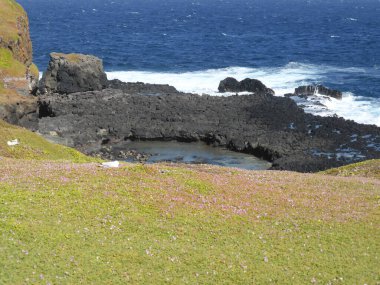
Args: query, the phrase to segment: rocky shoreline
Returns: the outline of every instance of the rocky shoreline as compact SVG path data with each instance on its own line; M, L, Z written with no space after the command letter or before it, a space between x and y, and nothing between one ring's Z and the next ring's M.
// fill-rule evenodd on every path
M84 80L91 91L63 94L54 89L39 96L39 119L35 123L34 128L52 140L72 146L88 154L101 153L108 158L117 157L112 154L112 145L128 140L146 140L192 142L202 141L214 146L226 147L231 150L248 153L272 162L272 169L289 170L304 172L313 172L368 159L380 158L380 128L373 125L363 125L336 117L320 117L305 113L292 99L274 96L271 90L261 83L251 82L261 87L254 94L223 97L180 93L173 86L138 83L126 83L116 80L108 81L107 88L101 89L98 82L94 82L97 88L93 88ZM74 86L69 80L75 80L76 84L88 76L82 72L99 73L99 61L93 69L72 68L69 59L64 68L69 70L73 78L64 77L65 85ZM43 79L39 88L44 91L44 83ZM59 74L59 70L55 70L52 74ZM104 78L97 74L94 78ZM53 62L49 66L58 66Z
M248 78L241 81L229 77L219 83L219 92L231 92L235 93L246 91L248 95L222 97L180 93L173 86L138 83L127 83L116 80L108 80L103 70L102 61L94 56L75 54L52 53L49 65L38 86L38 69L32 62L32 45L30 39L27 15L21 7L3 1L3 8L0 13L3 18L9 17L7 24L2 27L0 42L0 52L7 61L0 73L0 118L10 123L20 125L40 133L47 138L61 144L72 146L87 154L96 155L112 159L123 159L123 155L114 151L113 147L129 140L196 142L201 141L211 145L254 155L272 163L272 169L292 170L304 172L312 172L368 159L380 158L380 128L374 125L362 125L342 118L314 116L306 113L295 103L297 99L319 104L314 94L318 93L338 100L342 98L342 92L321 86L302 86L284 97L275 97L273 91L258 80ZM137 152L134 156L144 158Z

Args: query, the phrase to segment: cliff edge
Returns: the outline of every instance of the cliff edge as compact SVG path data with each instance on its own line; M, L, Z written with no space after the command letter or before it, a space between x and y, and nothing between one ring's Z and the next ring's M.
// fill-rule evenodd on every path
M32 44L30 38L28 16L22 7L15 0L0 0L0 94L0 118L12 123L18 123L30 114L34 114L37 108L36 98L29 95L37 90L39 69L32 63Z

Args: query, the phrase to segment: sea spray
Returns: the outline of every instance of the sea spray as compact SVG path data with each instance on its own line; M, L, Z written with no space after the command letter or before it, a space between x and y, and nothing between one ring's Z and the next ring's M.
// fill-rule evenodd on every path
M267 86L273 89L277 96L282 96L288 93L293 93L295 88L302 85L317 84L329 84L331 74L333 74L337 83L342 82L351 75L356 76L364 73L368 76L372 76L377 81L377 76L375 70L360 68L342 68L330 66L321 66L310 64L305 64L292 62L284 66L280 67L248 68L250 67L231 67L216 69L212 69L180 73L170 72L136 71L119 71L107 72L108 79L118 79L127 82L141 82L155 84L169 84L174 86L179 91L198 94L207 94L215 96L222 96L235 95L235 93L219 93L218 88L219 82L227 77L233 77L238 80L242 80L246 78L254 78L260 80ZM318 92L314 95L318 104L309 100L301 100L298 98L294 98L298 104L304 108L306 112L324 116L331 116L335 115L350 119L362 124L375 124L380 126L380 98L376 98L354 93L345 90L346 86L343 83L342 86L336 85L340 90L344 91L342 100L338 100L324 96L318 96Z

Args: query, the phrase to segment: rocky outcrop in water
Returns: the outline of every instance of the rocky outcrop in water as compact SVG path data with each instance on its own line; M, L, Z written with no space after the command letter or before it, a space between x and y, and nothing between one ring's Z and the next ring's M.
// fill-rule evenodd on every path
M337 99L342 99L342 93L341 91L328 88L322 85L310 85L306 86L301 86L295 89L295 90L294 94L288 94L291 96L297 96L304 97L313 96L317 94L319 95L323 95L331 97Z
M108 82L107 77L103 69L103 65L101 60L95 56L78 54L73 54L51 53L49 65L47 70L40 81L39 89L42 94L47 93L53 93L68 94L78 92L101 90L108 86Z
M226 92L251 92L255 94L270 94L274 95L274 91L272 89L268 88L260 81L255 79L251 79L247 78L239 82L235 78L229 77L227 77L227 78L221 81L218 88L219 92L223 93Z

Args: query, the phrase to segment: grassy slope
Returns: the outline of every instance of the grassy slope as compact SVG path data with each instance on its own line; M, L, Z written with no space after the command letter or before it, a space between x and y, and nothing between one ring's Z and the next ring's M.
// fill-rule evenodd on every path
M380 159L376 159L378 160L370 160L358 163L345 166L328 170L323 172L323 173L331 175L342 176L346 177L353 176L359 176L380 179Z
M65 284L92 283L123 284L127 282L145 284L253 284L375 284L380 282L379 240L380 214L379 207L380 193L379 160L329 171L325 173L346 177L325 176L321 174L309 175L287 172L245 171L202 166L126 165L118 169L101 169L89 158L71 149L46 142L43 138L24 129L12 126L0 121L0 284ZM0 34L5 41L17 39L16 19L22 8L12 0L0 0ZM26 68L10 56L9 51L0 48L0 77L24 76ZM13 91L4 89L0 79L0 104L16 98ZM14 147L7 146L6 141L18 138L22 144Z
M95 160L84 155L73 149L48 142L40 136L23 128L11 125L0 120L0 157L43 160L54 160L78 162L84 162L95 161ZM20 140L20 145L14 146L8 146L7 141L13 140L16 139Z
M5 48L0 48L0 104L11 104L15 102L26 101L30 98L25 98L19 94L13 89L4 88L4 78L20 78L24 77L27 72L27 67L15 59L14 58L10 50Z
M0 69L2 73L8 76L18 77L22 77L25 76L26 72L26 66L25 66L21 63L13 58L12 52L8 49L2 48L0 48Z
M0 10L0 34L5 42L13 41L17 41L18 38L17 19L20 15L24 15L23 9L16 1L12 0L0 0L1 9Z
M19 78L25 78L25 76L28 72L36 78L38 78L38 68L33 64L29 67L20 62L21 58L29 57L26 53L26 47L19 47L22 48L16 52L19 54L13 54L12 50L8 48L8 44L11 42L21 41L21 44L27 45L26 40L26 34L21 36L19 33L18 24L18 19L22 17L27 20L27 15L21 6L15 0L0 0L0 35L1 39L0 46L0 104L13 104L16 102L27 102L29 98L25 98L17 93L17 88L28 89L27 80L20 81ZM11 81L12 86L8 88L4 88L4 80L6 79ZM17 80L11 80L16 78Z
M380 180L361 177L340 177L282 172L234 170L208 166L126 165L118 169L101 169L94 163L77 164L69 162L28 161L2 157L0 161L0 271L0 284L123 284L127 282L143 284L332 284L375 284L380 282L379 267L380 241L378 237L380 222L379 200L380 196ZM11 130L12 134L7 138L14 138L17 131ZM8 150L8 156L18 157Z

